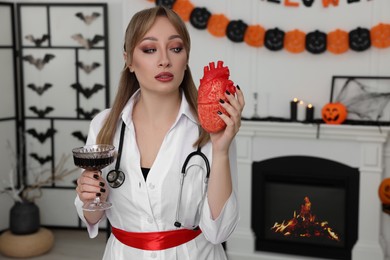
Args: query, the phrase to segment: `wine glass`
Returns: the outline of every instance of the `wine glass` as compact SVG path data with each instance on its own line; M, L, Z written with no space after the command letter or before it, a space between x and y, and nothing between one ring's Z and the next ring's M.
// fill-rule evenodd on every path
M93 145L85 145L85 146L72 149L74 162L75 165L86 170L93 171L99 171L109 165L114 161L114 156L115 148L113 145L99 144L95 144ZM100 197L96 197L93 201L84 204L83 209L87 211L96 211L105 210L111 208L112 204L108 202L101 202Z

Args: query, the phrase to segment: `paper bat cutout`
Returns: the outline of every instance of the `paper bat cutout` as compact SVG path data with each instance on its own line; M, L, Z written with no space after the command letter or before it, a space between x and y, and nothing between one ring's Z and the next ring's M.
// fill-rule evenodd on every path
M88 39L84 38L82 34L74 34L73 36L72 34L72 39L76 40L79 44L81 44L84 48L89 49L93 47L93 46L97 44L101 41L104 40L104 36L100 35L95 35L92 39Z
M26 132L33 136L34 138L39 139L37 140L41 143L43 143L45 142L47 138L51 138L57 131L54 129L51 128L47 130L46 133L39 133L35 130L37 129L28 129Z
M31 55L24 56L23 59L23 60L27 61L31 64L35 66L38 70L42 70L45 65L56 56L52 54L44 54L46 55L42 58L35 58Z
M49 106L42 110L39 110L36 106L32 106L28 108L33 112L38 115L39 119L40 118L46 117L44 116L54 110L54 108Z
M87 139L87 136L86 135L82 135L84 134L80 131L74 131L76 132L72 132L72 136L76 137L76 138L84 143L86 143Z
M87 88L89 87L83 88L79 83L76 83L71 85L71 87L75 89L84 95L84 97L88 99L94 94L100 90L104 88L104 86L100 84L93 84L95 85L91 88Z
M96 114L100 112L100 110L98 109L92 109L92 111L88 112L89 111L85 111L81 108L79 108L75 110L80 114L84 116L84 118L88 119L92 119Z
M97 68L100 67L100 63L96 62L94 62L90 65L87 65L82 62L76 62L77 66L83 70L88 74L90 73Z
M31 42L35 44L35 46L40 47L44 41L48 40L49 39L49 35L45 34L41 37L43 38L36 38L32 35L26 35L25 38L26 39Z
M35 159L42 165L52 160L52 156L49 155L45 157L40 157L38 154L34 153L30 153L30 157L34 158Z
M90 25L94 20L98 18L101 14L97 12L94 12L90 15L85 15L81 12L79 12L74 15L79 18L83 21L84 21L85 24Z
M48 83L46 83L42 86L35 86L35 84L31 83L32 84L28 84L27 87L31 89L39 95L41 95L47 90L51 87L52 87L52 84Z

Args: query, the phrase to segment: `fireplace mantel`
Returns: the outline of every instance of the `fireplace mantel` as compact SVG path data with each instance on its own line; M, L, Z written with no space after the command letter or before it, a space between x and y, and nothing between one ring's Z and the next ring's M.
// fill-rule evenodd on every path
M285 260L320 259L314 258L255 251L255 239L251 227L251 167L253 162L281 156L300 155L315 156L333 160L350 166L359 168L360 174L359 223L358 240L352 251L352 260L365 260L369 259L384 260L386 251L385 244L381 236L381 205L377 195L377 190L385 173L384 150L388 142L390 127L351 125L335 125L253 121L243 121L237 137L238 170L239 178L240 221L235 231L227 243L227 250L230 260Z

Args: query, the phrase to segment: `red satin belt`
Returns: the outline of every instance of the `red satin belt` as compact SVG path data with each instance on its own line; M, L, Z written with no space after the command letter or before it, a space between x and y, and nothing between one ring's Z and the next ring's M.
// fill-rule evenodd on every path
M194 230L182 229L169 231L153 232L129 232L119 229L112 227L112 232L117 239L124 244L128 246L140 249L147 250L162 250L178 246L185 243L190 241L198 236L202 232L200 229Z

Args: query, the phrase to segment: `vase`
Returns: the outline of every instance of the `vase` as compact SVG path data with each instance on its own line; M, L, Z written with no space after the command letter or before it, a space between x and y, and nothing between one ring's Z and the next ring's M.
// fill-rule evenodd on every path
M40 227L40 214L38 206L32 202L16 202L13 206L10 211L10 230L13 234L22 235L30 234L34 233L38 231Z

